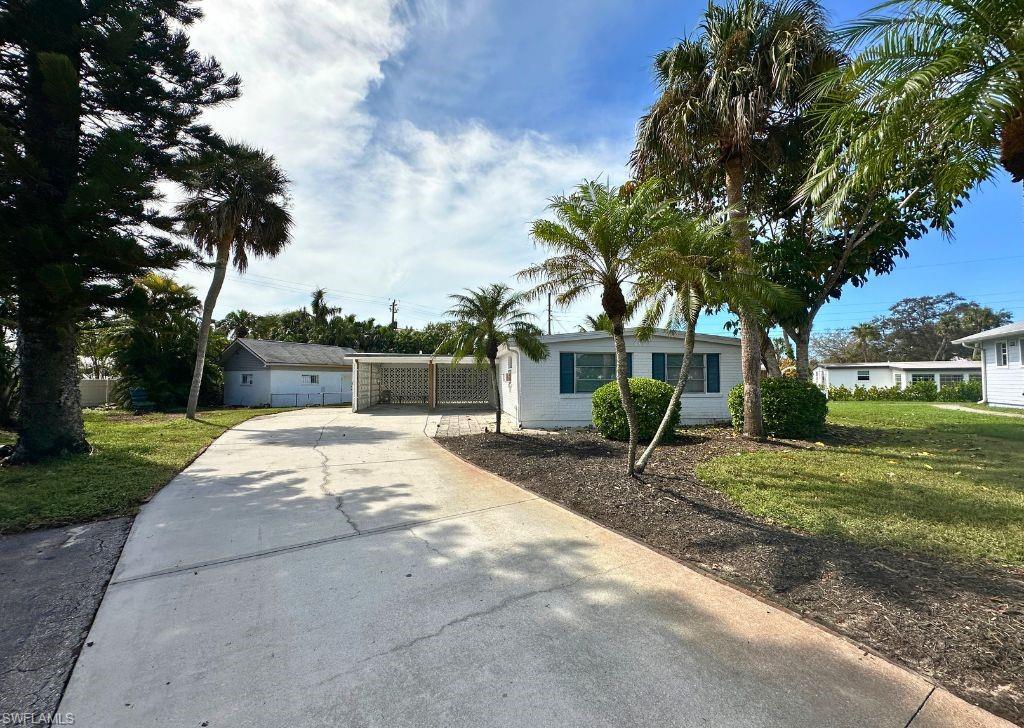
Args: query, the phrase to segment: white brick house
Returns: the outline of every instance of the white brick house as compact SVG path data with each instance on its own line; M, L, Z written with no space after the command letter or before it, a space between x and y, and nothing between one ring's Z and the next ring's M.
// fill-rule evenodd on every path
M1024 351L1024 322L1018 322L981 332L958 340L952 343L964 345L972 345L981 351L983 393L982 401L992 405L1003 406L1024 407L1024 363L1021 356Z
M503 411L516 425L526 428L556 428L588 425L592 423L592 392L599 386L614 379L614 345L610 334L603 332L582 332L545 336L542 340L549 346L549 357L539 362L533 362L515 347L502 347L498 362ZM694 353L695 357L686 391L682 399L681 421L686 425L728 420L729 416L726 400L729 390L742 380L739 339L697 333ZM626 329L626 348L631 357L632 377L652 377L675 385L682 359L683 333L659 328L649 341L638 341L632 329Z

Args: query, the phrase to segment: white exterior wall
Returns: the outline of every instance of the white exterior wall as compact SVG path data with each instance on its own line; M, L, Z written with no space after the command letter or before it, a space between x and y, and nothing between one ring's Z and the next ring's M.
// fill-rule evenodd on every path
M1024 339L989 340L982 343L985 361L985 399L989 404L999 406L1024 406L1024 368L1021 361L1022 346ZM1007 366L997 366L997 345L1000 341L1006 341L1009 361Z
M224 404L228 406L241 406L245 407L262 406L269 406L271 399L271 371L266 369L255 369L247 371L225 371ZM253 375L253 385L241 385L242 373Z
M519 394L520 390L519 381L520 369L516 366L517 360L522 356L518 352L508 351L498 357L497 364L502 408L502 412L518 424L519 420L520 404Z
M270 371L269 394L270 405L279 407L300 406L327 404L338 404L351 402L352 384L352 374L349 370L287 367L272 367ZM315 384L303 384L302 379L303 374L319 375L319 382Z
M826 368L826 387L834 387L845 386L848 390L857 387L891 387L895 385L894 370L889 366L879 366L871 367L865 366L858 369L869 371L871 381L858 381L856 368Z
M550 353L547 359L535 363L522 354L513 364L513 384L503 383L503 395L516 395L516 405L505 403L504 410L522 428L556 428L586 426L592 425L592 395L588 393L560 394L559 354L563 352L582 353L593 352L614 353L614 346L611 337L549 342ZM742 381L739 345L701 341L699 337L693 353L720 353L720 392L708 394L687 393L682 396L681 424L698 424L728 420L727 394L734 386ZM633 353L633 377L652 377L652 353L683 353L682 338L655 336L646 342L639 342L632 336L626 336L627 351Z

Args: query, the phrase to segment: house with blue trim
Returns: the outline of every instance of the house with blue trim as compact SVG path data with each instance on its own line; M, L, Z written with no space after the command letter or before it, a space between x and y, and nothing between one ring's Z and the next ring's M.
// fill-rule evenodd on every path
M560 428L592 425L592 392L615 378L614 341L609 333L592 331L550 335L542 338L549 348L549 357L539 362L532 361L514 346L502 347L497 360L503 413L521 428ZM727 394L731 388L742 381L739 338L697 333L693 361L682 399L681 420L682 424L703 424L728 420ZM625 337L631 376L653 378L676 385L682 364L684 343L682 332L657 328L647 340L639 340L634 329L627 329Z

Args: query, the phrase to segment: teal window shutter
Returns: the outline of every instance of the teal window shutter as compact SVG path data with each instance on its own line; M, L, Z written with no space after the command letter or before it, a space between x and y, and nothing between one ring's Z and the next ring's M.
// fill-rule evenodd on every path
M666 381L666 355L663 353L652 353L652 378L662 382Z
M716 393L720 392L720 354L715 353L711 354L705 354L705 360L707 383L707 393Z
M627 376L631 378L633 375L633 355L630 351L627 355Z
M574 354L564 352L560 354L560 393L574 393Z

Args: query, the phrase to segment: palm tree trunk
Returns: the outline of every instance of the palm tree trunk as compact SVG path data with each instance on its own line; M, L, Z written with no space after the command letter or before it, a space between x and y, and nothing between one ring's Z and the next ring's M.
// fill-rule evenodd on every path
M744 392L744 409L743 432L744 437L762 439L765 435L762 414L760 385L761 363L761 333L760 326L755 310L745 307L739 311L741 330L741 351ZM725 163L726 177L726 187L731 233L740 254L746 256L748 264L752 266L751 257L752 247L744 203L745 170L741 156L735 155L728 158Z
M501 396L501 391L496 362L496 358L489 358L490 368L494 388L496 421L495 430L496 434L501 434L502 411Z
M637 441L637 422L635 406L628 380L628 359L624 337L624 325L621 318L616 318L613 322L613 336L616 353L616 379L627 420L629 432L629 440L627 462L627 474L632 477L636 471Z
M214 270L214 275L204 303L197 347L197 351L192 382L188 402L186 416L190 419L195 419L203 376L206 352L212 325L212 318L214 309L225 278L230 256L230 237L226 237L226 242L219 247Z
M684 338L684 356L681 370L670 401L659 427L651 441L636 463L636 473L643 473L656 448L667 433L672 419L672 412L679 405L690 370L695 342L695 329L697 321L696 315L692 320L687 319L687 328Z

